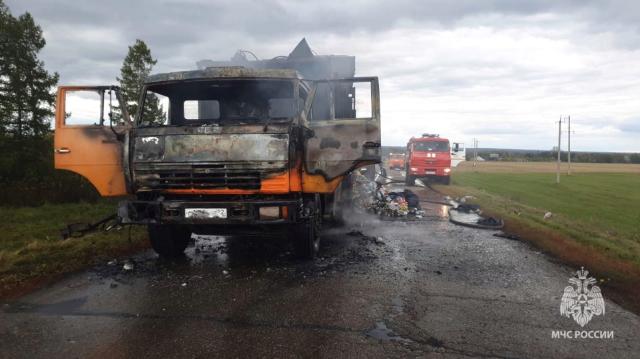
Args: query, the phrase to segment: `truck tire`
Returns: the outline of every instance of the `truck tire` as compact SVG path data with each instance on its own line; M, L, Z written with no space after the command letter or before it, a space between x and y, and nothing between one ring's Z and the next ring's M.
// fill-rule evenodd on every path
M320 238L319 234L321 225L320 214L317 209L318 207L316 201L312 201L306 205L311 211L309 217L303 220L303 222L295 224L292 233L291 238L296 255L298 258L307 260L315 258L319 250Z
M191 232L185 227L174 225L164 225L150 224L148 227L148 234L151 245L154 250L160 257L167 258L173 258L181 256L189 243L191 236Z
M319 225L317 220L314 220L296 225L293 241L296 256L301 259L309 260L315 258L319 250L319 244L320 240L319 233Z
M406 174L405 177L405 183L407 186L411 186L415 185L415 177L408 174Z
M446 185L450 185L451 180L450 176L446 176L443 180L442 182Z

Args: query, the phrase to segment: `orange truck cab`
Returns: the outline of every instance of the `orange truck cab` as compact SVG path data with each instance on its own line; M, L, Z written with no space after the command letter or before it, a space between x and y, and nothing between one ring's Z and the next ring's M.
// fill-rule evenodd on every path
M428 180L434 180L446 184L450 184L451 160L450 145L449 140L432 134L424 134L420 138L411 138L407 145L406 162L405 168L406 172L405 180L408 185L414 185L415 179Z
M405 154L403 153L397 154L391 153L389 156L388 165L390 169L399 170L403 170L405 166Z
M282 229L288 231L299 256L313 257L319 249L319 224L324 216L339 216L343 204L349 201L350 175L357 168L380 163L380 114L378 81L376 77L352 77L355 62L352 56L320 56L312 54L304 41L287 57L255 61L244 59L242 68L233 62L225 62L225 66L205 67L197 70L159 74L148 77L143 87L136 112L131 120L117 88L108 86L82 87L62 86L58 90L55 140L55 167L78 173L87 178L103 196L129 196L119 204L118 216L123 223L147 225L152 247L162 256L176 256L183 252L192 234L222 234Z

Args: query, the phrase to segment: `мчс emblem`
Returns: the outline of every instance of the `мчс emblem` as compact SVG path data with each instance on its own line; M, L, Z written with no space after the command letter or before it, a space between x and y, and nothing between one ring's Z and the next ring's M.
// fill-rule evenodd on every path
M592 277L587 277L589 273L582 267L580 271L576 271L576 276L569 279L570 286L565 287L561 302L560 309L561 316L571 317L582 327L588 323L594 315L605 315L605 303L599 287L594 285L597 281Z

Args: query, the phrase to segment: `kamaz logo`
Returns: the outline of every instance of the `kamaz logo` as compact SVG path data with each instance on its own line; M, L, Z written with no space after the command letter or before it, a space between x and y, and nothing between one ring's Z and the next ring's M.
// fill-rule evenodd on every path
M141 139L144 144L151 143L158 145L159 143L159 138L157 137L142 137Z

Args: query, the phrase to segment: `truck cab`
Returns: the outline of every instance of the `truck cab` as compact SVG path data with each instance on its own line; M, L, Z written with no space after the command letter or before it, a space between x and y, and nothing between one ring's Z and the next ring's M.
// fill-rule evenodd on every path
M411 138L407 145L407 150L405 170L406 171L405 180L407 185L413 185L416 179L437 181L446 184L450 184L451 161L450 144L448 139L439 137L439 135L431 134L424 134L420 137L416 138Z
M405 154L403 153L390 153L389 156L388 162L388 166L390 169L397 170L403 170L405 166Z
M348 183L352 170L380 162L380 117L378 80L374 77L308 80L292 69L260 69L231 66L152 75L145 82L134 119L120 109L126 109L116 87L59 87L55 140L55 167L76 172L87 178L103 196L128 196L119 204L118 215L123 223L147 225L151 245L162 257L178 256L185 250L192 233L221 234L283 230L288 234L300 256L310 258L317 253L319 245L319 226L323 218L338 215L340 206L348 199ZM93 112L95 118L85 118L80 124L69 120L81 114L69 110L70 103L100 107ZM91 96L97 101L76 101Z

